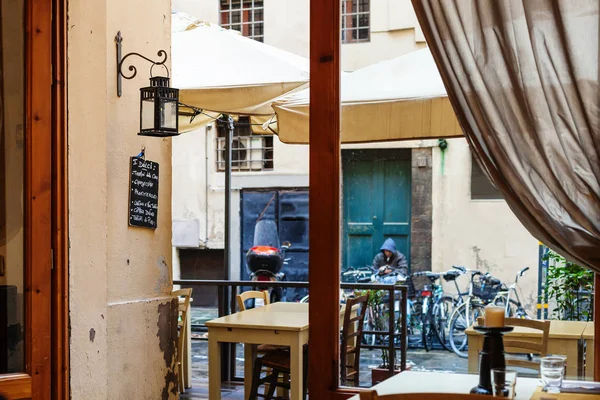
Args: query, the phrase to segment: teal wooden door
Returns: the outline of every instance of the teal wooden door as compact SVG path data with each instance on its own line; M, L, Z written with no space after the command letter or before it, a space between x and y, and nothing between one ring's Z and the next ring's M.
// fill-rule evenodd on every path
M405 255L410 264L410 221L411 199L411 161L409 149L387 149L383 150L344 150L342 154L343 182L343 225L342 268L369 266L385 239L392 238L396 243L397 249Z

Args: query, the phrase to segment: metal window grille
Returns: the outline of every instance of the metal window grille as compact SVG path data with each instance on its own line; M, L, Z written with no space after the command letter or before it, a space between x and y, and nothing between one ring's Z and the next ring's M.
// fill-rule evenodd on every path
M481 168L472 153L471 156L471 200L502 200L503 197L500 191L495 187Z
M342 39L342 43L347 43L368 42L370 39L370 0L342 0L342 11L341 9L342 29L341 33Z
M227 29L231 29L239 31L245 36L251 38L260 42L264 41L264 0L220 0L220 26Z
M235 125L232 141L232 171L260 171L273 170L273 135L261 135L253 134L250 123L249 117L240 117L238 121ZM221 172L225 170L225 149L226 131L227 127L217 123L216 154L217 171Z

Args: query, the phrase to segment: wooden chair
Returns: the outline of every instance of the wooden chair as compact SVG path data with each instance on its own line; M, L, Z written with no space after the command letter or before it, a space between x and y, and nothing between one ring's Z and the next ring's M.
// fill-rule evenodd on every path
M368 294L359 297L347 299L343 323L341 346L340 352L341 366L340 372L341 374L341 386L347 386L349 381L355 386L359 386L360 354L364 320L368 305ZM353 311L355 307L360 307L355 317L352 317Z
M246 311L245 302L250 299L261 299L264 301L264 305L270 304L269 295L269 291L246 291L236 296L239 311ZM260 345L256 348L258 353L265 353L271 351L282 349L282 348L287 349L287 346L265 345Z
M246 309L245 302L250 299L261 299L264 301L264 305L270 304L269 292L265 290L266 291L246 291L236 296L237 303L239 311L245 311ZM279 350L289 350L288 346L281 346L266 344L257 345L257 352L259 356L264 356L269 353ZM261 372L265 372L268 376L277 377L277 376L268 365L260 366L260 369L254 371L252 375L260 375ZM260 382L265 384L265 392L269 392L270 388L275 386L270 385L270 381L266 381L264 382ZM282 379L286 379L285 374ZM256 365L258 361L254 363ZM254 377L253 379L258 379Z
M187 340L187 323L188 313L192 291L191 288L177 290L172 292L172 296L179 298L179 312L178 325L179 331L177 347L177 358L178 380L178 385L180 393L185 393L185 388L187 383L185 378L186 374L185 369L187 368L187 364L186 360L189 349L185 352Z
M250 299L261 299L264 301L264 305L268 305L270 303L268 291L247 291L240 294L236 296L239 311L245 311L246 309L245 302Z
M374 389L369 391L364 391L360 393L360 400L489 400L493 398L492 396L471 394L436 393L406 393L400 394L378 395Z
M519 326L541 331L541 337L516 338L509 336L505 336L503 340L506 355L526 354L529 355L534 354L543 357L547 355L550 321L533 320L517 318L505 318L505 325L510 326ZM520 367L535 370L539 372L540 368L540 362L531 361L528 359L519 359L506 357L506 365ZM484 319L481 317L477 319L480 325L484 324Z
M252 387L248 399L253 400L260 398L268 400L280 399L282 397L275 397L275 389L280 388L290 390L289 376L291 372L290 363L290 353L286 350L279 350L266 353L264 356L256 359L253 370ZM308 381L307 377L308 369L308 348L304 346L303 367L303 400L306 400L308 391ZM260 371L264 368L269 371L264 378L260 378ZM265 385L265 389L264 394L260 394L258 390L261 385Z

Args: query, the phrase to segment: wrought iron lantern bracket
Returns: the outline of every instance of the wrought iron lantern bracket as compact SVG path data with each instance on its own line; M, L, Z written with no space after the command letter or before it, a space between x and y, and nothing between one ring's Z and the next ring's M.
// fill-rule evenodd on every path
M163 58L156 61L135 52L131 52L122 57L122 44L123 38L119 30L115 38L117 62L117 93L118 97L122 97L122 78L130 80L134 78L137 74L137 68L133 65L129 65L128 70L132 73L128 74L123 73L123 66L127 58L131 56L136 56L152 64L150 68L150 75L152 78L152 71L155 66L162 66L167 72L167 79L171 76L168 68L165 64L168 58L167 54L165 50L159 50L157 53L158 57Z

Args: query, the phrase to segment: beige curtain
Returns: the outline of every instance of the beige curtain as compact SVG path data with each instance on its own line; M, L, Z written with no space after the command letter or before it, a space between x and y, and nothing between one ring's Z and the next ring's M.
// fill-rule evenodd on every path
M600 151L599 0L412 0L416 12L443 79L455 112L473 151L481 164L519 219L534 236L564 256L600 272Z

